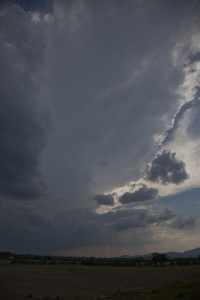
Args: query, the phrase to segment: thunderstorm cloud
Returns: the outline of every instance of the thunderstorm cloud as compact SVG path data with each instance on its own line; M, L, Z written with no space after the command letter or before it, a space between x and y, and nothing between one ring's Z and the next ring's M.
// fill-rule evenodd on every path
M14 6L13 9L7 10L2 13L0 19L0 32L1 38L0 49L1 53L0 60L1 71L0 80L0 159L0 196L7 198L17 199L32 199L45 195L45 181L39 168L40 154L46 143L46 138L48 131L48 112L44 112L42 106L39 102L39 84L36 79L44 60L45 45L42 36L38 30L37 25L31 26L30 17L22 10L18 6ZM11 18L15 23L10 23Z
M199 122L200 118L200 93L198 88L200 80L200 2L195 0L172 1L146 1L117 1L11 0L1 0L0 5L0 211L0 225L1 247L13 252L55 254L60 249L70 250L97 247L101 256L109 256L154 251L156 246L163 251L180 247L188 249L188 240L195 248L197 241L195 234L199 235L197 205L199 200L200 146ZM88 255L83 251L79 250L80 255Z

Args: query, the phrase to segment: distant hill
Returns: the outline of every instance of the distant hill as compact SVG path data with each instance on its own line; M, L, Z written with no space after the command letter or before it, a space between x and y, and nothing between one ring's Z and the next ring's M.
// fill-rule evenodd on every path
M170 257L173 258L198 258L196 257L200 256L200 248L196 248L194 249L182 252L167 252L166 254L170 259Z
M200 247L198 248L197 248L182 252L168 252L164 253L166 254L168 258L198 258L196 257L200 256ZM131 255L124 255L120 256L120 258L127 259L135 258L136 259L142 258L144 259L148 259L152 257L154 255L151 253L147 254L141 255L129 256Z

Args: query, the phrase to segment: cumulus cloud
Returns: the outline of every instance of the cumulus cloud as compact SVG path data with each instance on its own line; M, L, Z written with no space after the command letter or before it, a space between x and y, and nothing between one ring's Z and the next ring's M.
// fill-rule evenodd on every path
M95 195L94 198L99 205L114 205L114 199L113 194L97 194L99 195Z
M30 14L26 14L19 6L13 5L8 8L3 10L0 16L0 34L1 38L0 47L1 54L0 67L2 71L0 77L0 164L0 196L15 199L33 199L45 194L45 182L39 167L39 160L40 154L45 144L49 125L49 118L47 110L44 110L41 101L39 91L40 87L39 82L41 78L41 67L44 62L44 57L45 47L40 28L32 23L32 19Z
M180 217L175 218L175 220L173 220L170 224L171 227L175 229L184 230L190 230L194 229L194 228L196 225L196 220L195 218L190 216L191 217L186 218Z
M158 194L158 190L154 188L150 188L145 185L141 185L143 186L139 188L139 189L133 192L127 192L120 196L119 198L119 202L123 204L133 203L134 202L139 202L148 200L152 200L156 198Z
M166 150L163 150L162 153L156 155L151 164L147 166L146 170L145 179L149 181L160 183L167 184L171 183L178 184L185 181L189 176L186 172L185 168L185 164L183 161L179 160L176 158L176 154Z

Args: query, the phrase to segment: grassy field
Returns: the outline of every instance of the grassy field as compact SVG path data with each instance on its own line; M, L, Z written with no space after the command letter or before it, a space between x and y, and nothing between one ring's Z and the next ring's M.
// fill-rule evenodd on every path
M126 300L130 299L137 300L149 299L153 300L162 299L160 300L171 299L182 299L195 300L200 299L200 266L178 267L119 267L75 266L27 265L0 265L0 300L7 300L62 300L111 299Z
M177 281L164 288L156 290L146 293L139 292L135 293L127 292L122 292L118 291L104 298L106 300L116 299L117 300L171 300L199 300L200 298L200 277L195 277L195 278L188 280Z

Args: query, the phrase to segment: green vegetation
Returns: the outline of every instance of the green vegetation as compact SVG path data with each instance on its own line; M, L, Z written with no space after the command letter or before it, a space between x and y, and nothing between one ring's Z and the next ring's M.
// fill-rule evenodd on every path
M177 281L174 283L162 289L154 291L150 293L132 292L124 292L118 291L115 293L104 298L105 300L109 300L113 299L118 300L169 300L199 300L200 298L200 277L198 277L190 280L184 281Z

